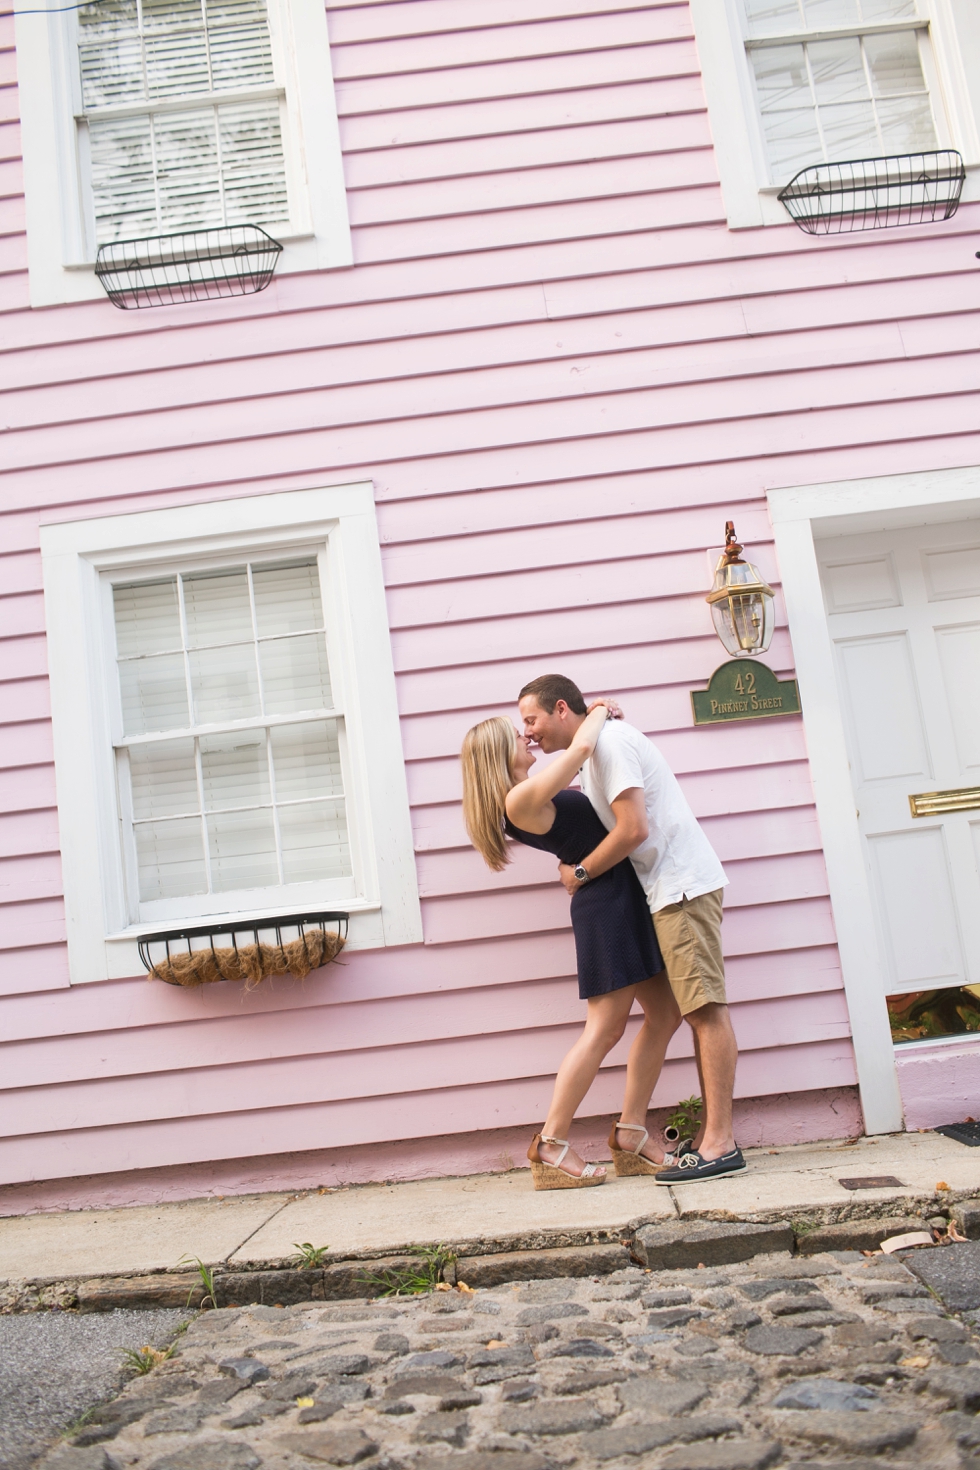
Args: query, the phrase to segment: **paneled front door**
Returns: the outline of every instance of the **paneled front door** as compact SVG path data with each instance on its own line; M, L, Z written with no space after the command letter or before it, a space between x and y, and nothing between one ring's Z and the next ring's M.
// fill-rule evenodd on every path
M858 820L872 894L888 995L980 983L980 519L816 542L845 726ZM913 816L909 798L939 791L964 793L944 804L965 809L935 810L943 802L920 803L927 814ZM972 787L977 805L965 808Z

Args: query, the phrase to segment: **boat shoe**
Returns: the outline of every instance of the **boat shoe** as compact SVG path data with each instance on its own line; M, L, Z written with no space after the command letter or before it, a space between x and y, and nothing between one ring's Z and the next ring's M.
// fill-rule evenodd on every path
M688 1183L736 1172L747 1167L741 1149L736 1149L714 1160L705 1160L697 1150L686 1152L673 1167L662 1169L655 1175L655 1183L664 1185Z

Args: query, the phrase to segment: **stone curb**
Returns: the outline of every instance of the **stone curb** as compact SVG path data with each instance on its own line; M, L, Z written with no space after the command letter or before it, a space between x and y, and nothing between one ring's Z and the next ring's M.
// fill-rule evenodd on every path
M444 1280L453 1285L460 1281L475 1288L522 1280L605 1275L636 1262L652 1270L733 1264L766 1252L789 1251L808 1257L823 1251L876 1249L884 1237L923 1227L924 1218L944 1202L927 1196L921 1216L867 1215L827 1221L827 1211L814 1212L825 1222L812 1227L809 1220L741 1220L704 1218L652 1223L640 1216L620 1233L626 1238L610 1241L611 1229L581 1230L574 1244L567 1233L549 1233L497 1241L465 1241L445 1247L454 1255L443 1271ZM426 1260L418 1255L376 1257L366 1253L310 1270L278 1263L259 1263L252 1269L229 1270L216 1263L213 1276L219 1307L253 1304L284 1306L306 1301L339 1301L377 1297L389 1286L386 1274L422 1269ZM150 1271L121 1277L0 1281L0 1314L70 1307L86 1313L119 1308L198 1308L206 1292L197 1271ZM980 1239L980 1198L945 1201L945 1210L969 1239ZM894 1200L881 1204L894 1210Z

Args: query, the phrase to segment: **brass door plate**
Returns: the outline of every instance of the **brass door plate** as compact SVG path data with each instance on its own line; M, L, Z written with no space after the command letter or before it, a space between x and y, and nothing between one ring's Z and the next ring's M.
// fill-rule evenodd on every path
M910 795L908 796L912 817L919 817L980 808L980 786Z

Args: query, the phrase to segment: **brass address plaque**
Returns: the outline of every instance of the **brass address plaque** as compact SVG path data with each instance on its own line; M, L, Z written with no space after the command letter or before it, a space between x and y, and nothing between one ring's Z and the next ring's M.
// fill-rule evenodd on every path
M968 787L958 789L909 795L909 802L913 818L980 808L980 787Z
M716 669L709 682L707 690L690 692L695 726L800 714L801 710L797 680L778 680L772 670L753 659L734 659Z

